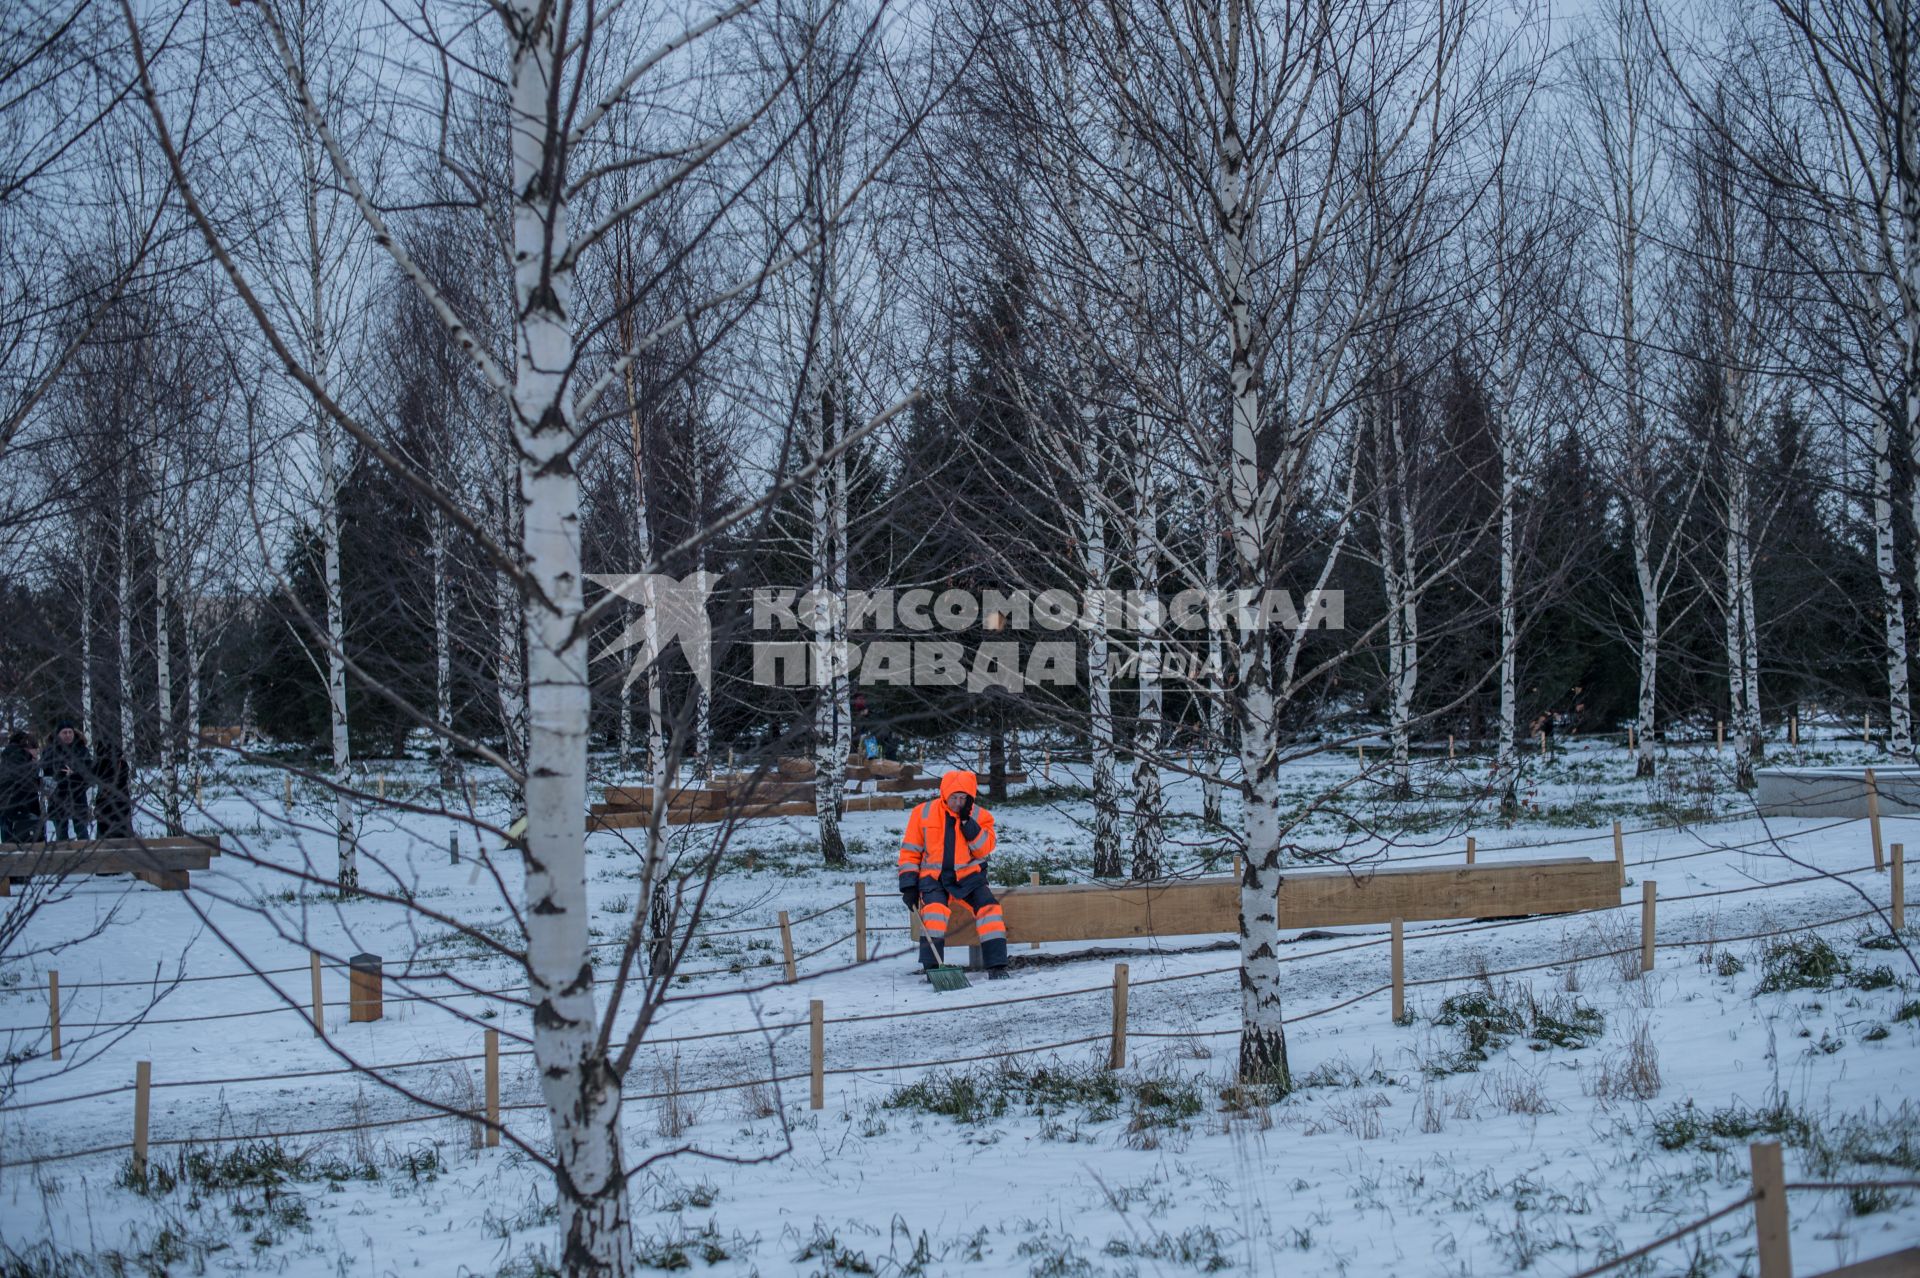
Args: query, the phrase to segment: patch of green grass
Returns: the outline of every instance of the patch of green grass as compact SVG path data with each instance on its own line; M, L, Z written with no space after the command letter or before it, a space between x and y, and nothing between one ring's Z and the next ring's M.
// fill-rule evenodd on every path
M1092 792L1089 786L1075 784L1044 784L1037 786L1030 786L992 805L995 810L1014 808L1092 802Z
M1576 1050L1588 1047L1605 1029L1604 1013L1573 998L1563 996L1541 1003L1527 987L1497 989L1489 985L1446 998L1432 1019L1435 1024L1457 1028L1462 1034L1461 1048L1426 1067L1432 1076L1471 1071L1517 1039L1525 1038L1533 1051L1561 1048Z
M989 873L992 883L999 886L1020 886L1029 884L1031 873L1038 872L1041 884L1065 884L1073 881L1067 874L1047 863L1015 853L1000 851L988 860Z
M912 1110L947 1117L964 1124L977 1124L1015 1111L1055 1121L1068 1116L1079 1122L1104 1122L1126 1114L1130 1134L1179 1127L1206 1111L1206 1102L1197 1079L1165 1073L1136 1077L1092 1066L1081 1067L1052 1064L1029 1066L1008 1063L980 1070L937 1072L895 1091L882 1104L887 1109Z
M1800 989L1830 990L1836 981L1846 977L1851 968L1851 961L1836 951L1823 937L1806 936L1778 940L1768 944L1762 959L1762 977L1755 994L1785 992Z
M1757 1135L1774 1136L1791 1145L1806 1146L1816 1131L1812 1122L1782 1098L1770 1105L1756 1110L1737 1105L1709 1111L1698 1108L1690 1100L1653 1119L1654 1140L1664 1149L1674 1151L1690 1148L1709 1150L1726 1148L1728 1142L1745 1141Z

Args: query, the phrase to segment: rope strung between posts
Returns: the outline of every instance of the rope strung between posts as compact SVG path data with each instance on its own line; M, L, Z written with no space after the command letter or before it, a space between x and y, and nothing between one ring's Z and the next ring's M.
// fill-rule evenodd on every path
M1732 1213L1752 1204L1759 1195L1751 1193L1693 1222L1599 1265L1579 1272L1570 1278L1589 1278L1618 1268L1671 1243L1703 1229Z

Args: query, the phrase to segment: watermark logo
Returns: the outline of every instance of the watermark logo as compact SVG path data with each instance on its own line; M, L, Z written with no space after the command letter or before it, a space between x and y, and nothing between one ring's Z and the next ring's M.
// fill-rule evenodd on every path
M752 641L752 682L768 687L824 687L845 679L863 685L964 688L974 694L996 689L1016 695L1030 687L1074 687L1078 684L1079 646L1066 632L1101 633L1108 642L1088 649L1088 662L1105 659L1109 677L1224 682L1217 644L1209 657L1183 643L1184 638L1209 631L1236 631L1243 637L1276 630L1344 629L1344 592L1334 590L1311 591L1298 607L1288 590L1185 590L1167 599L1138 590L1082 591L850 590L844 596L792 587L757 587L751 594L751 627L756 633L785 632L793 638ZM719 576L702 572L680 580L660 574L590 575L589 579L640 607L641 613L596 659L640 648L625 680L628 687L677 639L702 689L711 690L711 628L706 605ZM958 639L935 637L979 628L986 636L970 648ZM1042 632L1027 643L1013 636L1024 632ZM865 631L876 636L862 643L851 638ZM897 638L903 632L927 638Z
M630 665L622 687L630 687L645 670L657 662L668 644L677 641L702 691L711 691L711 630L707 602L720 577L702 570L680 580L664 574L590 575L586 579L639 606L642 614L632 620L621 634L594 657L601 660L639 646L641 650Z

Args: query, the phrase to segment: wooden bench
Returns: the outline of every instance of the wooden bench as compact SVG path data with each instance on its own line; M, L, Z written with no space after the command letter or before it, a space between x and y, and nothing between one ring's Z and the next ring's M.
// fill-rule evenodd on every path
M44 844L0 844L0 897L11 894L11 880L91 874L126 873L166 891L185 890L190 884L190 871L208 869L211 858L221 853L218 835L187 835L144 838L79 840Z
M1560 914L1620 904L1619 872L1614 862L1570 857L1473 865L1359 867L1286 871L1277 893L1281 929L1385 924L1396 918L1415 921ZM1065 942L1228 933L1238 931L1240 883L1228 876L1146 885L1081 884L996 887L1010 943ZM975 945L971 911L955 900L947 937L949 944Z

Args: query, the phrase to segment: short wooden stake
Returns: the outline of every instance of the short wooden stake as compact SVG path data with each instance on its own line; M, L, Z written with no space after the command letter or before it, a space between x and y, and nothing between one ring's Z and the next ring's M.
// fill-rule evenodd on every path
M1868 711L1865 715L1863 725L1863 743L1869 746L1872 744L1871 723L1871 715Z
M386 796L386 791L387 779L383 775L377 778L377 797L383 801Z
M363 952L350 958L350 981L349 1020L354 1023L376 1021L383 1018L383 978L382 961L378 956Z
M1390 921L1391 935L1390 953L1392 994L1392 1019L1397 1025L1405 1016L1404 951L1403 919L1395 918Z
M1364 744L1356 742L1356 752L1359 766L1364 770L1365 764Z
M1750 1145L1751 1175L1755 1197L1754 1208L1759 1278L1792 1278L1787 1202L1781 1148L1777 1142L1758 1142Z
M151 1065L149 1061L142 1060L136 1063L132 1167L133 1177L136 1182L145 1182L147 1170L148 1136L150 1105Z
M457 830L450 830L448 846L450 862L451 865L457 865L460 861Z
M1540 752L1544 755L1547 749L1547 738L1544 728L1538 735L1539 746Z
M1114 968L1112 1002L1112 1031L1110 1047L1109 1068L1118 1070L1125 1067L1126 1060L1126 1032L1129 964L1120 961Z
M787 911L779 911L778 918L783 954L785 981L790 984L797 982L797 972L789 916Z
M1612 823L1612 837L1614 858L1618 872L1619 884L1623 889L1626 884L1626 868L1623 838L1620 822L1616 819Z
M1043 762L1042 766L1043 782L1050 783L1050 748L1043 751Z
M1716 720L1716 749L1724 749L1724 721Z
M1893 847L1893 931L1899 931L1907 926L1907 846L1898 842ZM60 1059L60 1018L57 1014L54 1018L54 1059Z
M855 882L854 891L856 962L861 963L868 961L868 940L866 894L866 885L862 882Z
M1629 723L1628 730L1628 748L1630 753L1634 753L1637 747L1636 736L1636 728L1633 723Z
M310 958L312 1019L316 1036L324 1036L324 1013L323 1009L321 959L317 953L311 953Z
M1655 961L1656 906L1657 892L1655 880L1648 880L1643 883L1641 955L1641 972L1646 973L1654 970Z
M290 808L293 802L293 779L291 773L286 773L283 778L284 784L284 805Z
M203 803L202 794L203 796L202 779L196 776L194 780L194 803L196 807L201 807Z
M1243 877L1242 863L1240 855L1236 853L1232 859L1232 874L1235 881L1238 882L1242 881Z
M1455 742L1455 738L1454 734L1449 734L1448 743L1448 756L1450 760L1456 758Z
M1865 771L1865 793L1875 871L1885 870L1876 776L1874 770L1870 768Z
M1031 886L1036 887L1040 885L1040 875L1038 871L1030 871L1029 881ZM1038 941L1030 943L1030 950L1038 950L1042 947Z
M822 1000L811 1000L809 1005L810 1067L810 1109L819 1110L824 1107L824 1013Z
M1476 860L1477 845L1476 836L1466 836L1466 864L1470 866L1475 864Z
M51 1060L62 1060L62 1044L61 1039L59 974L57 970L49 970L48 977L50 1035L51 1039ZM1897 873L1896 884L1900 881ZM1899 893L1896 887L1896 900Z
M489 1028L484 1032L486 1129L484 1136L484 1145L489 1148L498 1146L500 1138L500 1068L499 1035L496 1029Z
M1789 744L1796 746L1799 744L1798 721L1797 711L1790 716L1789 725Z

